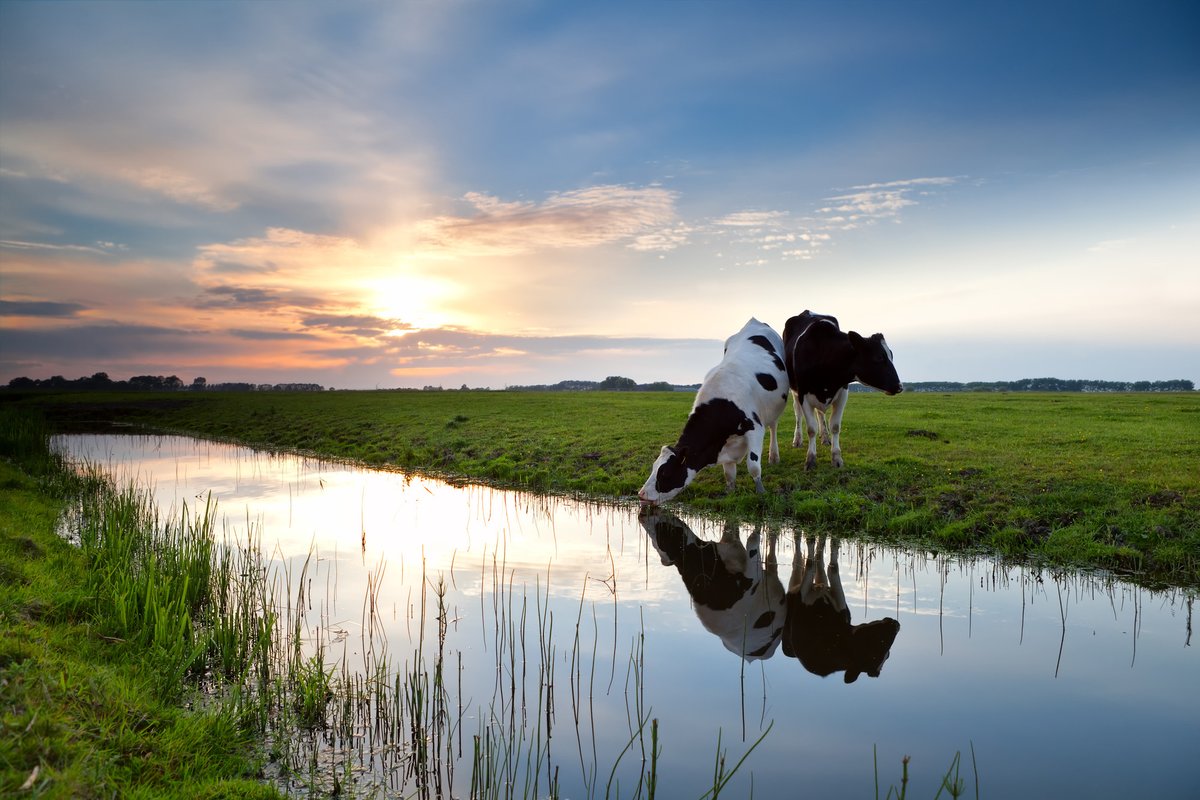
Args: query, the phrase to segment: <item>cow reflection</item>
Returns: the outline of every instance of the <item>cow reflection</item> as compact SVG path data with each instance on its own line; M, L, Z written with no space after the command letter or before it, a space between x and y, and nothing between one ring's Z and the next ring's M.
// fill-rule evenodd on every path
M787 595L785 629L783 635L783 651L786 656L796 657L808 671L823 677L844 669L844 682L851 683L863 673L878 678L900 628L899 622L889 617L856 625L851 624L851 614L846 604L838 563L838 539L830 540L830 559L827 569L824 563L825 537L808 539L806 555L802 555L801 543L798 536L794 562Z
M727 649L747 660L767 659L777 650L784 627L785 593L778 575L774 549L776 535L769 535L765 559L760 549L762 528L758 525L743 546L736 521L726 522L721 540L714 542L701 539L677 517L656 507L646 506L638 517L665 566L673 566L677 569L692 600L695 613L705 628L720 638Z

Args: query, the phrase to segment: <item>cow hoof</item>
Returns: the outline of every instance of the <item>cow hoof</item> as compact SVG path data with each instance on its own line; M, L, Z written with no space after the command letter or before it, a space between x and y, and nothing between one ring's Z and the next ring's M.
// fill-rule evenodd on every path
M840 469L844 467L844 463L841 458L837 458L832 461L833 467Z
M811 457L806 460L805 465L805 470L813 470L816 466L816 462L815 458Z

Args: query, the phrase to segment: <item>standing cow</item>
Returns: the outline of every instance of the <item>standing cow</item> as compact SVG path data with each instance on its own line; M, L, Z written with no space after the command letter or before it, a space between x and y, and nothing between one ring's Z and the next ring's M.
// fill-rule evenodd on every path
M764 492L761 476L761 459L765 433L770 430L770 462L779 463L776 426L788 399L787 370L782 359L783 341L770 326L751 318L740 331L726 341L724 358L706 376L696 396L692 409L676 444L664 446L639 494L642 502L654 504L668 501L680 493L704 467L718 463L724 468L727 490L733 491L738 462L745 458L758 493Z
M806 311L788 320L783 330L789 382L794 396L796 424L793 446L800 447L802 442L801 421L803 416L808 437L806 470L816 465L816 437L821 427L827 429L833 466L839 468L844 465L840 445L841 420L847 400L849 383L856 381L891 396L904 391L893 364L891 350L880 332L866 338L853 331L842 332L835 317ZM826 419L820 421L818 414L825 415Z

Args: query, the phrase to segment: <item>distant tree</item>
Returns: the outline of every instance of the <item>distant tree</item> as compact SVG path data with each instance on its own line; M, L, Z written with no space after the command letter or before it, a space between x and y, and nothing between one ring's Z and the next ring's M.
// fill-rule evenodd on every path
M164 378L161 376L140 375L131 377L128 382L131 389L142 390L153 390L162 389Z
M37 384L34 380L27 377L19 377L11 380L8 384L8 388L21 390L22 389L29 389L36 388Z
M201 391L205 389L207 385L206 377L196 377L193 381L191 385L191 389L195 391Z
M637 389L637 383L633 379L620 376L608 376L600 383L598 388L602 390L633 390Z

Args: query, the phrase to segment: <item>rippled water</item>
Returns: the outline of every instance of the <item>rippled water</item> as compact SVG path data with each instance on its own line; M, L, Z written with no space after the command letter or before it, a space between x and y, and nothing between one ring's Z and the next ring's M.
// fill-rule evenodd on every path
M56 448L152 488L163 511L217 499L222 533L237 540L253 530L294 584L305 582L305 641L324 644L327 662L353 670L385 646L397 664L409 664L437 638L438 592L443 593L446 681L456 717L449 748L466 759L454 773L453 795L468 796L472 739L486 729L505 731L512 741L545 742L546 758L532 767L542 784L555 774L563 797L633 797L649 736L635 737L640 719L659 721L658 798L698 798L710 790L719 746L729 770L768 728L722 797L875 797L877 760L880 798L900 779L902 756L911 756L908 797L932 797L957 751L970 797L977 777L982 797L1196 797L1200 781L1200 660L1192 641L1193 594L1181 590L1153 591L1101 575L1039 570L880 546L845 536L821 541L791 527L708 520L662 512L640 518L634 506L599 506L368 470L179 437L73 435L56 438ZM384 790L412 793L398 776L375 775ZM367 751L356 769L380 772L387 764Z

